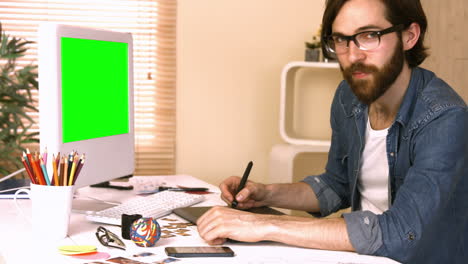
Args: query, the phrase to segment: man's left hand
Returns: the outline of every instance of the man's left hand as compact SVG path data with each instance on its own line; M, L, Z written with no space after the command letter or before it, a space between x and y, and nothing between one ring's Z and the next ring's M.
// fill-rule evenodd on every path
M228 238L230 239L247 242L255 242L264 240L264 236L269 225L267 219L273 216L255 214L226 207L214 207L197 220L197 225L200 236L211 245L216 245L223 244Z

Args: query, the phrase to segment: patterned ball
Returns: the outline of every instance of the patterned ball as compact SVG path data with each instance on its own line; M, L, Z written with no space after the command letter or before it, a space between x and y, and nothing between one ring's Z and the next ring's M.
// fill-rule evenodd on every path
M154 246L159 239L161 234L161 229L156 219L149 217L144 217L134 221L131 227L130 233L130 237L133 242L138 246L143 247L150 247Z

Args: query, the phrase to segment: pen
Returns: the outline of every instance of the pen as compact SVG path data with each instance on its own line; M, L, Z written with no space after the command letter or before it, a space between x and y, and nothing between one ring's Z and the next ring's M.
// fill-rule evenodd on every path
M252 167L254 162L250 161L247 166L245 170L242 178L235 195L234 194L234 199L231 205L232 208L236 208L238 203L235 197L245 186L246 183Z

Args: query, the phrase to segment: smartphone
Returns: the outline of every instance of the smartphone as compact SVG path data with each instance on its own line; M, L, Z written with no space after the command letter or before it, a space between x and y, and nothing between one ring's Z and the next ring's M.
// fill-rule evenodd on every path
M210 247L206 246L207 247L165 247L165 251L168 256L184 258L182 257L233 257L234 253L229 247L221 246Z

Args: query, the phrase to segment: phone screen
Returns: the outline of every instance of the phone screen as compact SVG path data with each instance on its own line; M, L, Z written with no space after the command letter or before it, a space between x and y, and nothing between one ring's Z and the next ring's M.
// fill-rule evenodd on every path
M167 256L180 257L230 257L234 256L234 252L228 247L166 247L165 249Z

